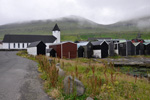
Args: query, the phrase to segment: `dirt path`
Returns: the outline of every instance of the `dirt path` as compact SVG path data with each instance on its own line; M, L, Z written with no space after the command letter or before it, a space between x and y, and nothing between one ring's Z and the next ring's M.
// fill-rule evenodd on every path
M17 56L16 55L17 52L5 51L0 51L0 100L50 100L44 91L43 91L41 83L38 77L37 66L36 68L37 64L36 63L30 60Z

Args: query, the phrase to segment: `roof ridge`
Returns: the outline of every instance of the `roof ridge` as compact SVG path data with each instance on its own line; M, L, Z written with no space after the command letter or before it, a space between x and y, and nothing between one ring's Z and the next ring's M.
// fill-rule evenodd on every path
M32 43L27 47L34 47L38 45L38 44L42 42L44 45L45 45L43 41L39 40L41 41L30 42Z

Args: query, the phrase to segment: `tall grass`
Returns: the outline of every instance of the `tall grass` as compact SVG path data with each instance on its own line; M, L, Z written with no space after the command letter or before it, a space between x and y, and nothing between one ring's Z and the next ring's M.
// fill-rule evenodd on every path
M64 70L67 71L68 75L72 73L81 81L82 81L86 88L86 93L84 94L94 98L106 100L124 100L128 99L135 100L135 99L139 100L143 99L146 100L150 99L149 94L148 94L150 91L150 86L148 82L145 78L140 78L131 76L121 73L119 68L115 68L113 63L108 63L108 62L104 60L100 61L102 62L101 64L93 61L89 59L85 60L80 60L81 58L77 60L60 60L64 62ZM145 91L147 92L142 92ZM86 62L88 63L85 63ZM83 78L80 78L81 77Z
M108 63L107 61L103 60L99 61L103 63L100 63L96 62L91 59L85 59L79 58L71 60L52 58L53 60L52 64L50 64L47 57L41 55L36 57L36 58L39 63L39 68L43 74L42 73L42 78L46 80L46 86L48 94L49 94L55 98L57 97L58 99L67 100L74 100L72 99L84 100L89 96L99 100L150 100L150 95L149 97L150 89L150 85L147 79L135 77L121 73L119 68L115 68L113 63ZM77 97L75 96L77 95L67 95L63 94L63 81L61 81L65 78L60 78L58 75L58 71L55 66L55 65L58 61L61 65L61 68L66 71L66 75L71 75L74 79L75 77L79 79L84 85L86 89L86 91L83 96ZM67 81L70 82L70 80Z
M49 82L50 86L55 87L56 87L58 80L58 71L59 71L55 66L55 60L50 64L47 57L40 55L35 58L38 60L39 63L39 66L43 73L45 73L46 77L47 75L47 79Z

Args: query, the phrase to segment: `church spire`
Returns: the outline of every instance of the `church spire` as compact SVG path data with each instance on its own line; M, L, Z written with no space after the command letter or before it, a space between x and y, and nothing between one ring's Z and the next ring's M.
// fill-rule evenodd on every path
M60 31L60 30L57 24L56 23L53 29L53 31Z

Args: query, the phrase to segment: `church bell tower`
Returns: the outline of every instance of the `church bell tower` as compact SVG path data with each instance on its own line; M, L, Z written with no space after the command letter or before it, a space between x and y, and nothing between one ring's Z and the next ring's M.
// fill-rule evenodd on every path
M55 42L56 43L60 43L60 30L57 24L56 24L53 29L52 32L53 36L55 36L57 38Z

